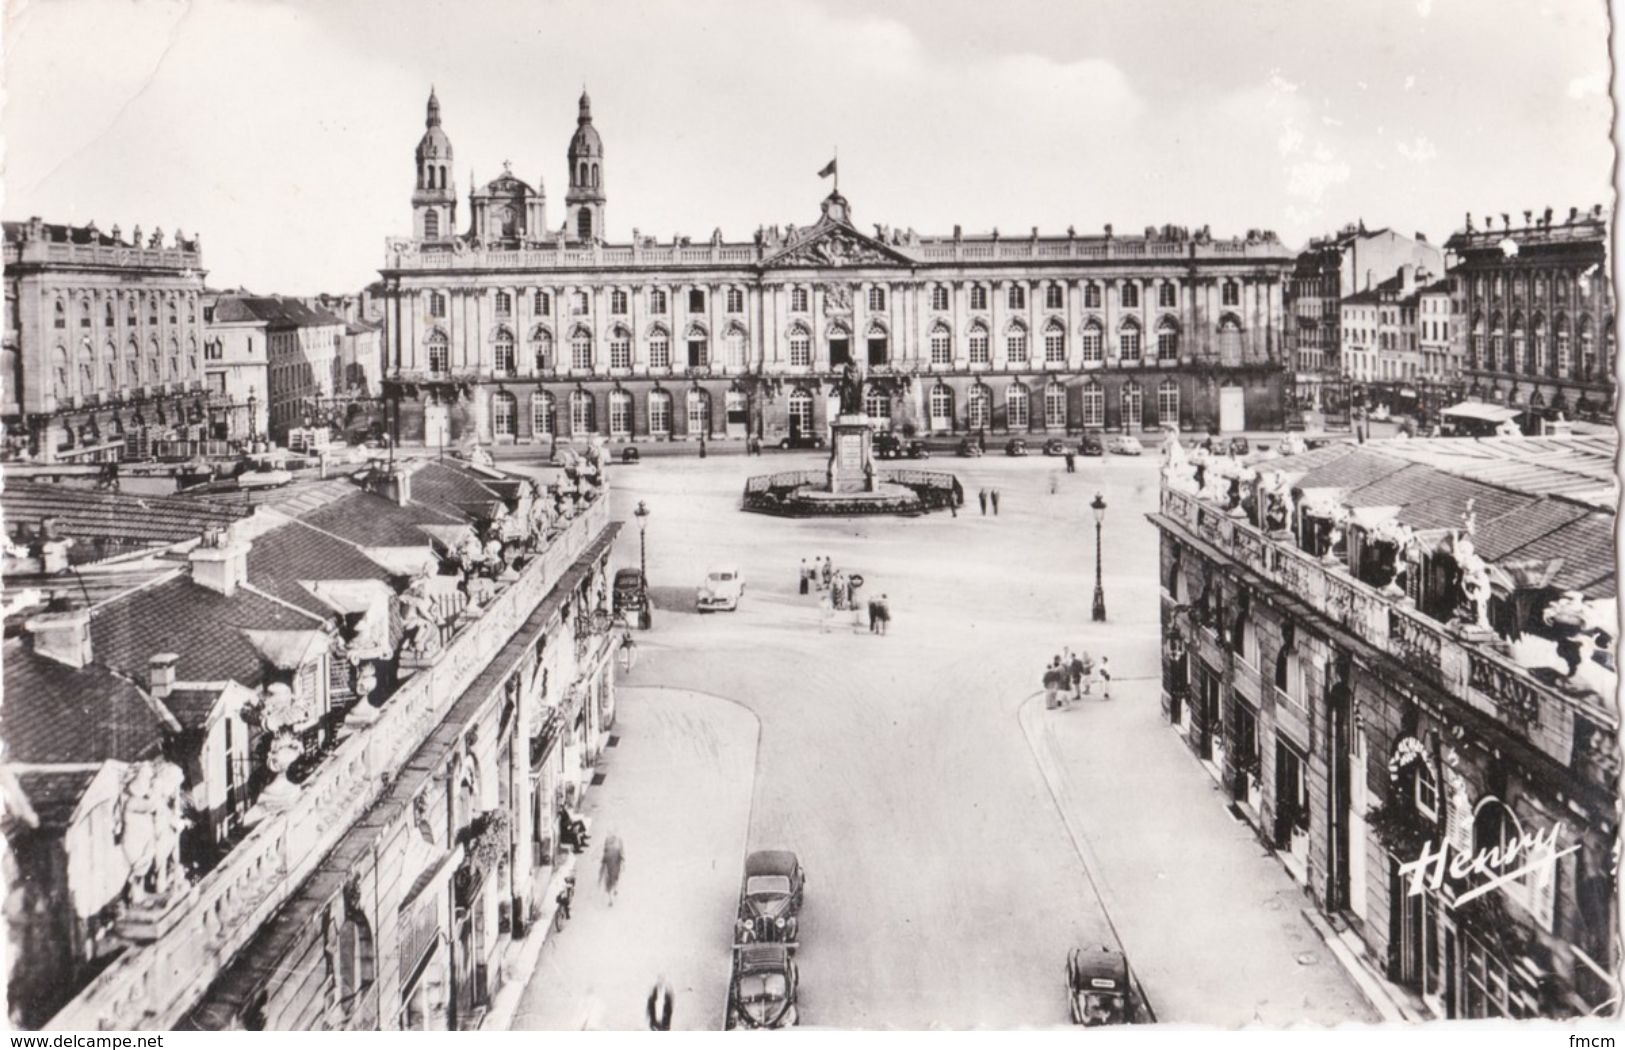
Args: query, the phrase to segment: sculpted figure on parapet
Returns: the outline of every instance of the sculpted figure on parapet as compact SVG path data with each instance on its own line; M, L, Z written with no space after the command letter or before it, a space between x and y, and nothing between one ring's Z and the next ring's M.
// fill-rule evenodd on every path
M128 771L114 814L114 836L129 867L127 888L130 904L139 906L166 901L173 890L186 884L186 878L180 856L181 835L187 823L182 802L184 775L178 766L162 759L135 763Z

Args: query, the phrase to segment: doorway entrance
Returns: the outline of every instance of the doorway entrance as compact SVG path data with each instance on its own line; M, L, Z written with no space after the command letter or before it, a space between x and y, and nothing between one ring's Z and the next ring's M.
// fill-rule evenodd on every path
M1223 432L1245 430L1245 401L1243 388L1239 386L1224 386L1219 389L1219 429Z

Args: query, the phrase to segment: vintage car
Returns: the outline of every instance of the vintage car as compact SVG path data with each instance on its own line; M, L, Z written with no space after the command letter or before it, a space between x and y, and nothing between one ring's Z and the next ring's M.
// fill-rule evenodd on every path
M628 446L621 451L621 461L626 464L631 464L639 462L641 457L639 450L634 446Z
M1137 1023L1140 1013L1138 999L1133 986L1126 957L1120 950L1103 945L1073 948L1069 953L1066 966L1067 989L1072 1019L1075 1024L1093 1026Z
M959 443L956 454L961 457L970 458L980 457L984 454L981 445L975 438L964 438Z
M1242 457L1247 455L1251 452L1251 448L1248 438L1241 436L1237 436L1230 440L1229 454L1235 457Z
M741 943L776 942L795 942L798 932L798 919L803 897L805 874L795 853L787 850L765 850L751 853L746 860L735 939Z
M647 591L641 569L627 568L618 571L614 577L613 590L613 607L615 612L640 611L646 607Z
M777 1029L796 1025L799 1019L797 1009L798 971L790 946L783 944L742 944L735 945L726 1028Z
M1143 452L1143 446L1133 435L1115 435L1108 444L1109 451L1116 455L1140 456Z
M798 449L823 449L827 443L822 435L792 435L782 438L777 445L781 450Z
M1079 453L1084 456L1104 456L1105 449L1101 434L1096 431L1088 431L1083 434L1079 446Z
M1007 456L1020 457L1028 455L1028 449L1026 441L1020 438L1010 438L1005 445L1005 453Z
M1061 438L1051 438L1045 441L1042 450L1044 456L1065 456L1072 450Z
M743 581L736 566L714 567L699 587L697 594L697 609L702 612L717 609L736 610L744 588Z

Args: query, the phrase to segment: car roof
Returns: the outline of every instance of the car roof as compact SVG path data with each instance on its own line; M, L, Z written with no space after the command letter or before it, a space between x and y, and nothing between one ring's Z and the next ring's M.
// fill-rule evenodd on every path
M624 568L616 572L615 578L618 580L625 578L634 578L641 575L641 570L634 568Z
M784 971L787 967L789 960L789 947L783 944L757 943L739 948L739 969L740 973Z
M1077 972L1079 976L1107 978L1116 981L1123 981L1127 970L1127 959L1121 951L1102 945L1073 948L1068 961Z
M797 867L797 856L792 850L764 850L751 853L746 859L745 868L745 876L770 875L791 875Z
M738 575L738 566L728 565L714 566L708 568L708 575L715 575L723 573L729 573L734 575Z

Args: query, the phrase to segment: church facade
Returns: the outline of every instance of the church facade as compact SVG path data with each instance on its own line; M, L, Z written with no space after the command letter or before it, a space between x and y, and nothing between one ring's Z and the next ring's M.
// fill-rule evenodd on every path
M1091 430L1134 432L1176 422L1182 430L1277 428L1287 411L1283 302L1295 257L1270 231L1225 240L1180 227L1147 228L1142 235L1000 235L927 236L880 226L863 231L837 187L810 226L761 227L750 240L658 241L634 230L631 242L606 241L606 155L585 93L568 153L563 223L549 230L545 192L508 172L468 194L469 216L459 225L452 148L433 92L417 156L412 236L389 239L382 273L386 313L385 388L394 436L403 444L522 443L602 437L623 441L762 439L770 444L823 438L836 411L831 383L850 361L863 373L865 411L879 425L922 435L1060 435Z

